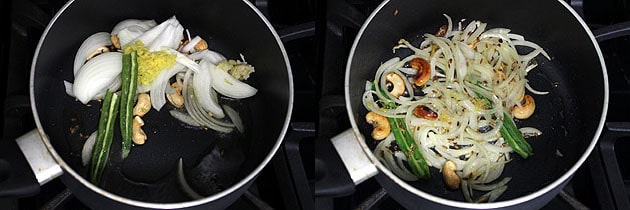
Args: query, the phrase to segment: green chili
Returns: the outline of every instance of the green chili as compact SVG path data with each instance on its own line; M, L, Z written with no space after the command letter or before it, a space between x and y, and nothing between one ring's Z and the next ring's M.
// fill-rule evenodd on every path
M120 127L122 139L122 155L123 159L127 157L131 149L132 143L132 131L133 111L134 99L136 94L138 75L137 53L134 50L130 53L123 54L121 79L122 81L121 95L120 112Z
M521 132L517 128L514 122L510 116L506 113L504 113L503 125L501 127L500 132L507 144L518 154L525 159L532 155L532 148L529 144L524 138Z
M94 185L99 183L106 164L108 159L110 149L113 138L115 123L116 118L119 106L119 95L111 92L107 90L101 109L100 117L98 127L98 132L92 155L89 172L90 176L90 180Z
M428 164L420 151L418 146L408 130L406 124L402 118L388 118L388 120L396 141L396 143L401 149L407 158L407 162L410 167L412 172L419 178L426 179L431 177ZM387 108L394 109L396 108L396 104L390 101L390 102L383 105ZM380 92L387 97L387 94L381 89L376 87L375 83L372 83L372 90L382 91Z

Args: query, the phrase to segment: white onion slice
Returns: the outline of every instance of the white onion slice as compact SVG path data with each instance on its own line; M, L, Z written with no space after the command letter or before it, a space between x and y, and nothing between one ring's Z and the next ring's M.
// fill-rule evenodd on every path
M233 98L240 99L250 97L256 94L257 89L253 87L248 84L234 78L226 72L215 68L213 64L210 69L210 75L212 79L212 87L218 92L223 95Z
M176 54L176 62L185 66L192 70L195 73L199 72L200 68L201 68L199 64L192 59L188 57L180 52L174 49L169 49L169 52L172 53Z
M518 130L523 134L524 138L534 137L539 136L543 134L540 130L533 127L523 127Z
M149 20L131 19L127 19L120 22L116 25L113 28L111 32L112 35L118 34L121 31L127 28L134 27L138 27L145 30L145 31L150 29L156 26L158 24L153 20Z
M211 77L211 70L215 68L215 66L209 63L202 60L200 63L201 70L194 74L192 79L194 91L198 101L202 108L212 113L214 117L219 118L223 118L225 115L223 111L219 105L217 100L211 95L211 89L210 89L215 81Z
M110 33L105 32L98 32L93 34L83 41L83 42L79 48L76 55L75 55L73 72L76 77L81 67L86 61L88 56L101 47L111 45Z
M96 100L104 98L106 91L104 90L117 90L121 87L122 83L121 79L115 79L110 85L105 88L100 92L98 93L93 97L92 96L92 100Z
M223 55L217 52L210 50L205 49L207 50L200 51L191 54L187 57L193 60L198 60L202 59L207 61L215 65L217 65L219 62L227 60Z
M151 51L155 51L162 50L162 47L173 49L177 48L181 39L184 30L183 27L176 18L175 16L174 16L147 31L136 39L143 42L147 48Z
M81 156L82 158L82 162L83 166L86 166L89 162L91 158L93 149L95 144L97 135L98 135L98 131L94 131L88 138L85 142L83 146Z
M196 45L202 40L201 37L197 36L195 36L192 40L188 41L190 42L184 46L180 51L186 53L190 52L194 47Z
M122 70L122 53L116 52L106 52L92 59L82 66L75 78L73 88L74 96L83 103L86 104L100 93L105 92L106 88L111 88L113 82L115 85L116 80L120 80L120 74ZM115 91L114 89L110 89L111 91ZM117 82L120 85L120 81Z
M200 124L194 120L191 116L186 113L175 110L171 110L169 111L170 115L184 123L188 124L188 125L197 127L201 125Z
M70 96L74 97L73 84L69 82L64 80L64 85L66 93Z
M187 182L183 172L183 160L181 157L178 162L178 180L181 186L183 191L192 198L196 200L201 199L204 197L200 195L196 192L190 186Z
M533 94L540 95L545 95L549 93L548 91L539 91L532 88L529 84L530 83L525 83L525 85L526 89L533 93Z
M156 78L152 81L150 86L151 100L152 107L158 111L162 110L161 109L167 101L165 93L166 88L169 87L169 79L179 72L183 70L184 66L176 63L172 68L161 71Z
M243 133L245 132L245 128L241 118L240 117L238 112L229 106L227 105L222 105L222 106L225 111L225 112L233 123L239 132Z
M505 177L500 181L496 183L492 184L474 184L470 187L472 187L472 189L482 191L489 191L494 190L502 186L505 186L511 179L511 177Z
M184 97L185 106L184 106L188 114L196 121L201 125L216 131L221 132L228 133L232 131L232 128L224 127L211 122L208 118L213 118L207 114L205 111L201 111L201 107L195 97L194 89L191 87L191 82L192 70L188 70L185 74L183 81L182 89L182 93Z

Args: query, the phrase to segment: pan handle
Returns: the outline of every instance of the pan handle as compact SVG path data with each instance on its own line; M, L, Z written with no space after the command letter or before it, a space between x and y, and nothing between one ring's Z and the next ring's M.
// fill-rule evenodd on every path
M37 180L40 185L47 183L55 178L60 176L63 172L59 164L55 160L51 154L46 147L41 136L39 132L35 129L20 137L16 141L34 173Z
M33 196L40 192L40 186L61 175L63 171L46 148L40 135L37 130L33 130L15 139L17 140L3 140L0 144L0 198L6 197L17 198Z
M378 171L376 167L368 157L363 150L359 142L359 140L355 135L352 129L349 129L332 138L331 141L344 164L351 178L355 185L357 185L366 180L376 175Z

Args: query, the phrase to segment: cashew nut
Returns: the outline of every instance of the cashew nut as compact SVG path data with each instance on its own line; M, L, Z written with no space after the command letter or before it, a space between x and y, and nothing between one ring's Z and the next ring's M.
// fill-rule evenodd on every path
M443 37L445 36L448 29L448 25L442 25L435 34L435 36L439 37Z
M365 117L367 122L367 123L371 124L374 128L371 134L374 140L381 140L386 138L389 134L391 130L391 128L389 122L387 118L383 116L373 112L368 112Z
M133 110L133 115L142 117L143 116L148 112L150 111L151 107L151 102L149 94L143 93L138 95L138 99L136 105Z
M208 49L208 46L206 41L202 39L194 46L195 51L200 51Z
M533 113L535 109L535 102L533 98L529 95L524 95L524 97L521 103L523 104L519 107L520 106L514 106L512 109L512 113L516 119L526 119L530 117Z
M421 86L425 84L430 80L431 72L430 66L429 62L424 59L420 58L413 58L409 63L411 67L417 70L417 72L413 79L416 86Z
M144 121L138 116L135 116L133 120L132 127L132 140L136 145L140 145L144 144L147 138L146 134L145 133L142 129L141 127L144 125Z
M405 84L403 78L399 75L395 73L388 73L386 76L386 81L392 84L393 88L390 92L391 95L397 98L404 94L405 90Z
M98 48L89 55L87 56L86 60L89 60L96 56L106 52L109 52L109 48L106 46L102 46Z
M442 170L443 180L444 178L445 183L449 188L454 190L459 188L461 182L461 178L454 172L457 168L456 164L449 160L444 163Z
M175 82L170 85L175 89L175 93L169 94L167 94L167 98L170 103L177 108L179 108L183 107L184 103L184 98L181 93L182 89L182 87L176 82Z
M419 118L423 118L429 120L435 120L438 118L438 114L434 111L432 110L428 107L424 105L420 105L415 107L412 113L413 113L413 115Z
M113 34L115 35L111 35L110 39L113 45L116 49L121 49L121 46L119 42L119 38L118 38L117 34Z

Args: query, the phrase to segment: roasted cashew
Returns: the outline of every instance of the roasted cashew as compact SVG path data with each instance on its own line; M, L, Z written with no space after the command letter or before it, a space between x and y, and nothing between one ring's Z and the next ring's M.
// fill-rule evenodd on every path
M121 49L121 46L119 42L119 38L118 38L117 34L113 34L115 35L111 35L110 39L113 45L116 49Z
M371 134L374 140L381 140L386 138L389 134L391 130L391 128L389 122L387 118L383 116L373 112L368 112L365 117L367 122L367 123L371 124L374 128Z
M535 102L533 98L529 95L524 95L524 97L521 103L522 103L521 107L515 105L512 109L512 113L516 119L526 119L530 117L533 113L535 109Z
M182 89L182 87L176 82L175 82L170 85L175 89L175 93L169 94L167 94L167 98L170 103L177 108L179 108L183 107L184 103L184 98L181 93Z
M417 74L413 77L414 83L417 86L421 86L425 84L430 80L431 72L430 66L429 62L424 59L420 58L413 58L409 63L411 67L417 70Z
M413 113L413 115L419 118L421 118L429 120L435 120L438 118L438 114L434 111L432 110L428 107L424 105L420 105L415 107L412 113Z
M405 84L403 78L399 75L395 73L388 73L386 76L386 81L392 84L393 88L390 92L390 94L396 98L397 98L404 94L405 90Z
M91 59L96 56L106 52L109 52L109 48L107 46L103 46L98 48L89 55L87 56L86 61Z
M136 145L140 145L144 144L147 138L146 134L145 133L142 129L141 127L144 125L144 121L138 116L135 116L133 120L132 127L132 140Z
M195 51L200 51L208 49L208 46L206 41L202 39L194 46Z
M443 37L445 36L448 29L448 25L442 25L435 34L435 36L439 37Z
M148 112L150 111L151 107L151 102L149 94L143 93L142 93L138 95L138 99L136 105L133 110L133 115L142 117L143 116Z
M458 168L457 167L454 162L453 162L449 160L444 163L442 170L443 180L444 178L445 183L449 188L454 190L459 188L461 182L461 178L454 171Z

